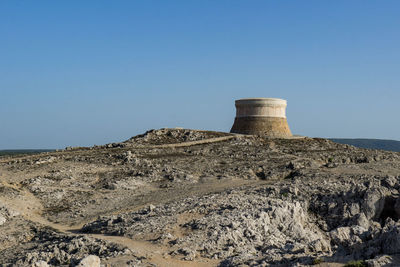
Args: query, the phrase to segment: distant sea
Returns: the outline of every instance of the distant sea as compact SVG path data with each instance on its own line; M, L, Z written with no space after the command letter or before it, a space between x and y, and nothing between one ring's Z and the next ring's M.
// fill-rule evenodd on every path
M52 149L17 149L15 150L0 150L0 156L7 156L18 155L22 155L26 154L27 155L32 154L36 154L44 152L47 152L56 151Z
M400 152L400 141L393 140L373 139L356 139L334 138L328 138L331 140L338 143L351 145L362 148L374 149L385 150L391 151Z

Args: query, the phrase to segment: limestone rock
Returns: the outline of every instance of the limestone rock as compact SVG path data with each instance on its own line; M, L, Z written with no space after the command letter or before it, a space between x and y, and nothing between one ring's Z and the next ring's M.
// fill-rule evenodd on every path
M97 256L93 255L89 255L81 260L77 267L100 267L100 258Z
M364 213L368 219L373 219L378 218L382 211L383 211L384 205L385 200L384 199L385 196L381 189L372 189L367 191L364 197L364 199L362 203L362 208L364 212Z
M6 218L0 214L0 226L4 224L6 222Z
M40 260L42 261L38 261L33 264L33 267L48 267L49 265L48 266L47 262Z
M0 158L0 266L32 266L42 260L52 266L77 266L89 254L97 265L99 258L104 265L109 264L152 267L154 257L167 267L176 260L188 260L187 265L205 264L212 265L217 262L222 266L307 266L316 263L315 259L323 259L328 262L347 262L351 260L363 260L375 267L384 264L399 266L398 258L400 243L400 205L399 194L400 153L362 149L336 143L320 138L272 139L261 136L236 135L228 133L182 129L161 129L149 131L124 142L35 155ZM84 226L73 233L63 231L84 222ZM136 246L146 246L144 250Z
M398 266L397 264L393 263L393 260L391 256L387 255L381 255L383 256L379 256L373 259L367 260L366 263L368 267L393 267Z

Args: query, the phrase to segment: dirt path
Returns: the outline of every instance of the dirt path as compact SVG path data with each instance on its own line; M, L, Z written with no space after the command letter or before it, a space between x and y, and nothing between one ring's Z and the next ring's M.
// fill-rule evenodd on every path
M192 141L179 143L168 144L160 145L156 145L145 147L148 148L168 148L185 147L203 144L206 144L220 142L236 138L238 136L236 135L230 135L228 136L218 137L200 140L196 141Z
M139 255L146 258L148 262L155 264L156 266L169 267L167 266L185 267L183 266L198 267L217 266L219 262L218 260L209 259L198 257L193 261L187 261L179 259L176 257L171 257L168 253L168 248L163 246L158 246L146 241L142 241L134 240L124 237L118 236L109 236L97 234L88 234L88 236L112 242L123 245L127 247L132 250L134 255ZM111 263L115 260L111 260L109 262Z
M16 183L10 184L11 178L16 175L5 170L0 166L0 184L4 187L14 190L18 192L13 198L0 196L0 201L14 210L18 211L24 219L49 227L61 232L70 235L85 235L112 242L125 246L134 252L134 256L144 258L146 262L154 264L157 266L190 266L194 267L209 266L217 266L219 261L217 260L208 259L197 256L194 261L185 261L180 259L176 256L169 255L169 246L156 245L149 241L143 240L134 240L120 236L110 236L99 234L86 234L78 232L86 222L90 222L93 218L88 218L84 221L78 222L72 225L51 222L44 216L45 210L41 200L20 184ZM106 215L119 214L123 212L129 212L136 211L151 204L155 205L194 196L200 196L246 186L255 187L273 183L272 181L252 180L235 179L217 180L217 181L210 179L189 186L173 188L167 188L150 193L131 200L124 208L110 211L104 211L97 215ZM185 147L226 141L238 137L234 135L219 137L195 141L171 144L147 146L144 148L168 148ZM48 189L62 189L76 191L92 191L94 190L83 188L67 188L59 186L47 186ZM18 160L25 159L34 159L40 155L30 155L18 158ZM87 153L86 149L82 151L78 150L68 152L73 154ZM109 262L118 261L118 259L111 259L106 261ZM54 153L46 153L47 156L54 154ZM177 226L175 231L180 231ZM0 162L5 162L8 160L3 160Z
M18 184L11 184L7 182L7 176L11 175L4 172L0 172L0 182L1 186L14 190L18 193L14 198L0 196L0 201L12 209L18 211L24 219L43 225L50 227L60 232L71 235L86 235L120 244L127 247L134 252L135 257L144 257L147 262L160 266L189 266L193 267L212 266L217 266L219 261L210 259L202 258L197 256L194 261L185 261L180 259L176 256L169 256L168 246L156 245L146 240L134 240L120 236L110 236L99 234L86 234L77 232L87 222L82 222L72 225L67 225L51 222L43 216L44 208L40 200L29 191ZM157 194L157 200L150 194L131 206L127 208L114 211L110 214L118 214L122 212L134 211L144 207L150 204L158 204L179 199L189 196L220 192L230 188L235 188L243 186L255 186L265 184L267 181L249 181L236 179L232 181L207 182L194 185L184 190L177 188L170 190L160 190ZM111 263L119 259L111 259L106 261ZM106 213L101 215L110 215Z
M33 194L19 186L10 184L6 182L0 177L0 182L2 186L18 191L19 195L12 199L3 197L0 197L0 201L12 209L19 212L24 219L50 227L60 232L70 235L87 235L95 238L120 244L129 248L135 256L145 258L147 262L154 264L157 266L189 266L193 267L212 266L217 266L218 261L214 260L201 258L197 257L195 261L188 262L175 257L171 257L168 253L168 249L167 247L155 245L148 241L134 240L120 236L110 236L99 234L92 234L76 233L85 224L83 223L71 226L58 223L53 223L42 216L43 210L43 206L39 200ZM117 258L104 261L111 263L119 260Z
M4 174L0 174L0 183L3 187L10 188L18 192L18 195L12 198L8 197L0 196L0 201L10 208L20 213L23 218L27 220L51 227L60 231L68 231L69 227L51 222L42 216L44 208L40 200L36 197L30 192L26 189L22 188L22 186L18 184L10 184L3 179Z
M18 212L27 220L46 226L50 227L60 232L70 235L84 235L122 245L128 248L133 252L133 256L126 256L108 259L102 261L103 264L111 264L115 266L120 266L125 264L134 257L142 258L144 262L147 262L156 266L182 266L193 267L218 266L219 260L203 258L197 255L194 261L186 261L180 258L182 256L171 256L169 247L165 245L155 244L150 241L144 240L135 240L121 236L112 236L100 234L87 234L78 232L84 224L91 221L90 219L84 222L80 222L73 225L68 225L52 222L44 217L44 208L40 200L26 188L19 184L13 184L9 183L11 173L4 171L0 168L0 185L7 188L14 190L19 193L14 197L10 199L0 195L0 201ZM185 188L166 188L157 192L157 197L154 199L154 193L150 193L132 201L128 207L110 212L104 212L100 215L106 215L119 214L123 212L129 212L136 211L151 204L156 205L170 201L174 201L191 196L200 196L225 191L231 189L242 187L247 187L256 188L262 186L275 184L275 181L257 180L230 179L226 180L213 180L201 182L192 185ZM179 237L179 226L186 218L178 218L178 222L173 229ZM71 190L79 190L90 191L90 189L75 188ZM58 188L69 189L57 186L53 187L49 186L49 188ZM340 264L336 265L319 265L322 266L341 266ZM223 141L219 137L217 140Z
M19 212L25 219L53 229L67 235L83 235L122 245L130 249L134 254L102 260L102 264L112 264L116 266L125 266L127 261L138 258L144 262L159 266L217 266L220 261L201 257L197 254L193 261L186 261L182 259L183 255L170 255L174 248L165 240L155 243L152 233L145 236L129 238L124 236L113 236L101 234L91 234L78 232L85 223L91 222L101 215L105 216L137 211L150 205L158 205L170 202L178 202L188 198L195 203L197 197L223 192L235 189L255 189L267 186L273 187L277 182L276 180L246 180L239 177L243 172L228 172L226 177L217 180L217 175L210 177L202 177L193 184L190 180L180 183L167 184L155 182L151 185L153 190L122 191L103 189L95 189L97 182L114 182L133 169L141 167L134 165L124 168L119 165L121 152L136 149L139 155L153 152L145 150L155 148L154 153L159 153L163 156L176 148L223 142L222 146L234 143L225 141L241 138L235 135L224 136L195 141L158 145L152 145L148 144L141 146L106 148L101 147L93 151L86 149L74 149L69 151L55 152L11 158L4 160L0 159L0 187L8 188L5 194L0 195L0 202ZM200 218L205 215L194 213L183 213L176 216L168 225L168 232L172 232L174 237L183 238L193 233L189 229L182 226L193 219ZM76 186L62 186L63 175L55 176L51 183L39 182L34 186L40 186L44 191L29 190L31 184L22 182L28 178L52 172L57 172L61 170L70 173L78 173L77 178L66 177L67 184ZM269 154L264 158L255 155L259 148L244 150L240 147L243 157L257 158L262 166L269 166L265 161L269 159L274 163L282 158L285 163L289 160L302 160L298 156L291 154L289 150ZM217 151L212 157L199 157L199 164L211 161L206 167L219 168L221 151ZM72 211L49 211L48 207L52 202L63 207L71 203ZM178 166L175 161L160 161L156 162L159 166L143 167L143 170L161 169L170 162L172 167ZM58 159L49 165L43 164L37 165L36 160L47 158L52 155ZM60 189L64 191L62 196L47 197L46 193L53 193ZM291 180L279 180L279 187L290 185ZM234 155L238 150L228 150L227 157ZM110 178L106 172L112 163L119 168L110 167ZM111 176L112 171L119 171L118 176ZM142 172L143 179L147 179L148 172ZM7 165L7 161L18 163L14 166ZM97 175L101 170L107 178ZM219 146L212 144L212 149L218 150ZM93 193L93 199L91 194L77 194L81 192ZM73 179L77 179L78 183L73 183ZM57 202L60 198L66 202ZM204 172L213 174L218 172ZM222 172L226 169L217 169ZM169 187L159 188L165 185ZM158 233L153 235L158 237Z

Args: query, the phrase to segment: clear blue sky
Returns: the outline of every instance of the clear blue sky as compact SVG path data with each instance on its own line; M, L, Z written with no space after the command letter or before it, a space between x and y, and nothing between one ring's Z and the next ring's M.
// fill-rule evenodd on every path
M247 97L275 97L288 99L288 120L293 133L307 136L400 139L400 0L354 1L279 1L257 0L145 1L40 1L2 0L0 6L0 149L19 148L62 148L66 146L86 146L121 141L152 128L175 127L229 131L235 115L234 99Z

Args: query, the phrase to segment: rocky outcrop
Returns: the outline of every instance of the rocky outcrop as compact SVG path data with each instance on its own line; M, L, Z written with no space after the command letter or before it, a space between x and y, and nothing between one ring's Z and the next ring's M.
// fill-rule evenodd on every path
M77 267L100 267L100 258L97 256L93 255L89 255L81 260Z
M123 142L88 148L79 148L51 153L10 158L0 161L0 265L11 266L74 266L92 259L94 263L115 266L172 266L186 263L227 266L297 266L314 264L322 261L340 263L355 260L369 266L399 265L400 243L400 153L361 149L316 138L288 139L270 139L263 137L181 129L161 129L151 131Z

